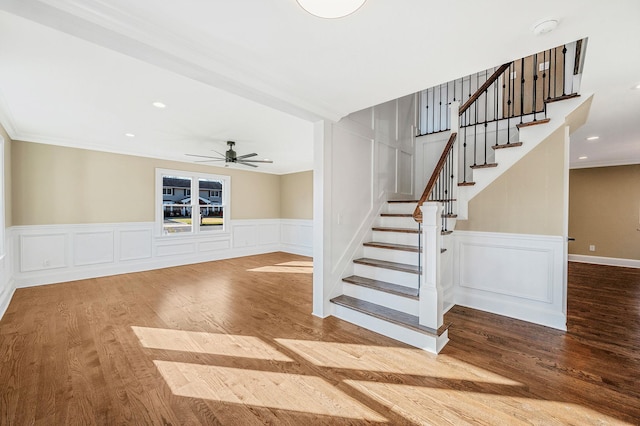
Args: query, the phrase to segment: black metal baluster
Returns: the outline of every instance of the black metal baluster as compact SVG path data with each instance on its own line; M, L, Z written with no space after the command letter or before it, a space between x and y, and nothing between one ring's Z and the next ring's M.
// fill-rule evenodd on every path
M558 47L554 48L554 73L553 71L554 77L554 88L553 97L555 98L557 95L557 66L558 68L557 59L557 53Z
M524 69L524 58L522 58L521 61L521 83L520 104L520 124L524 123L523 122L524 110L524 90L525 86Z
M440 132L441 131L443 130L442 123L442 85L443 84L439 85L439 115L438 120L439 124L438 128Z
M466 157L467 143L467 127L462 125L460 130L464 131L463 152L463 183L466 183L467 161ZM467 124L468 118L468 111L467 109L464 113L465 117L465 125Z
M562 52L563 56L562 77L562 96L566 96L566 89L565 85L566 81L565 75L566 63L566 56L567 50L566 45L563 45L563 49Z
M514 72L514 65L513 63L509 65L508 72L508 87L507 110L507 144L511 143L510 142L510 123L512 104L512 76Z
M446 87L446 104L445 109L446 107L445 114L445 120L446 120L445 124L445 128L446 130L450 130L450 111L449 104L450 106L449 95L449 82L447 82Z
M487 139L488 139L487 135L488 123L487 119L488 111L488 87L484 92L485 103L484 112L484 163L486 166L487 162L487 154L488 156L487 147ZM486 69L485 72L485 82L488 80L487 71Z
M533 65L532 69L533 73L533 88L532 99L533 121L537 121L536 117L537 109L537 78L538 80L537 71L537 52L533 57Z
M495 135L495 146L498 146L498 127L499 119L499 101L500 103L498 96L499 91L498 88L498 80L497 80L493 83L494 85L494 104L495 108L494 113L494 117L496 126ZM503 91L504 89L504 83L503 85Z

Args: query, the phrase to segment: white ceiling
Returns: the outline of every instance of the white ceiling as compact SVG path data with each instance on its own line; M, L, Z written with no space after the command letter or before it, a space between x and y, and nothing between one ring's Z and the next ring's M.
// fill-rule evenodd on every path
M571 166L640 163L640 126L634 125L640 111L640 90L632 89L640 83L640 2L636 0L539 0L534 2L446 0L368 0L360 10L346 18L331 20L317 18L303 11L294 0L163 0L0 0L0 121L13 139L188 161L185 153L206 155L225 150L224 140L236 140L238 153L256 152L276 162L260 165L259 171L279 174L312 169L313 122L322 119L338 120L349 113L580 38L589 37L581 93L596 93L588 123L572 135ZM531 30L535 23L550 16L561 21L554 32L536 37ZM162 111L150 105L156 100L168 105ZM585 141L589 135L601 136L596 142ZM123 136L130 131L136 138Z

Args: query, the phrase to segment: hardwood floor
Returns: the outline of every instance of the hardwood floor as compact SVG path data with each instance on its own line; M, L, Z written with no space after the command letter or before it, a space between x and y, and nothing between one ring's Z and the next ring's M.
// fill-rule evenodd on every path
M640 424L640 270L570 263L568 333L457 306L447 314L451 342L437 357L333 318L322 319L311 316L311 259L282 253L264 255L17 290L0 324L0 424L7 425L125 425L258 425L471 424L504 425L527 424L545 425Z

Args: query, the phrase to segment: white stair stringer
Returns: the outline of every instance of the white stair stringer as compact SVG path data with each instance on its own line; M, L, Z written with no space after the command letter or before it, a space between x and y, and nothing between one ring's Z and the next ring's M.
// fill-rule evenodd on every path
M498 165L497 167L478 169L473 170L473 180L476 184L472 186L462 186L457 188L457 209L458 219L463 220L468 219L468 202L527 154L557 130L566 124L566 117L586 103L591 101L593 95L590 94L547 104L547 117L551 119L548 123L523 127L519 129L519 141L523 143L521 147L495 150L495 161Z

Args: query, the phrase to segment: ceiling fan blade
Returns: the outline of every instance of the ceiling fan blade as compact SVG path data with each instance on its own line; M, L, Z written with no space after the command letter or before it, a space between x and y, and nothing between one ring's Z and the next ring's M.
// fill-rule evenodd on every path
M202 155L190 154L183 154L186 156L196 157L207 158L218 160L223 160L225 159L223 155L222 158L215 157Z
M240 160L237 162L250 163L273 163L273 160Z
M214 152L220 156L220 157L224 158L225 156L225 154L223 154L215 150L211 150Z
M252 167L256 168L259 167L255 165L248 162L242 161L238 161L235 163L239 164L243 164L243 165Z
M208 160L199 160L193 161L196 163L216 162L225 161L224 159L223 159L212 159Z
M249 153L251 154L240 155L242 156L237 156L236 159L239 160L251 157L257 156L259 154L255 153Z

